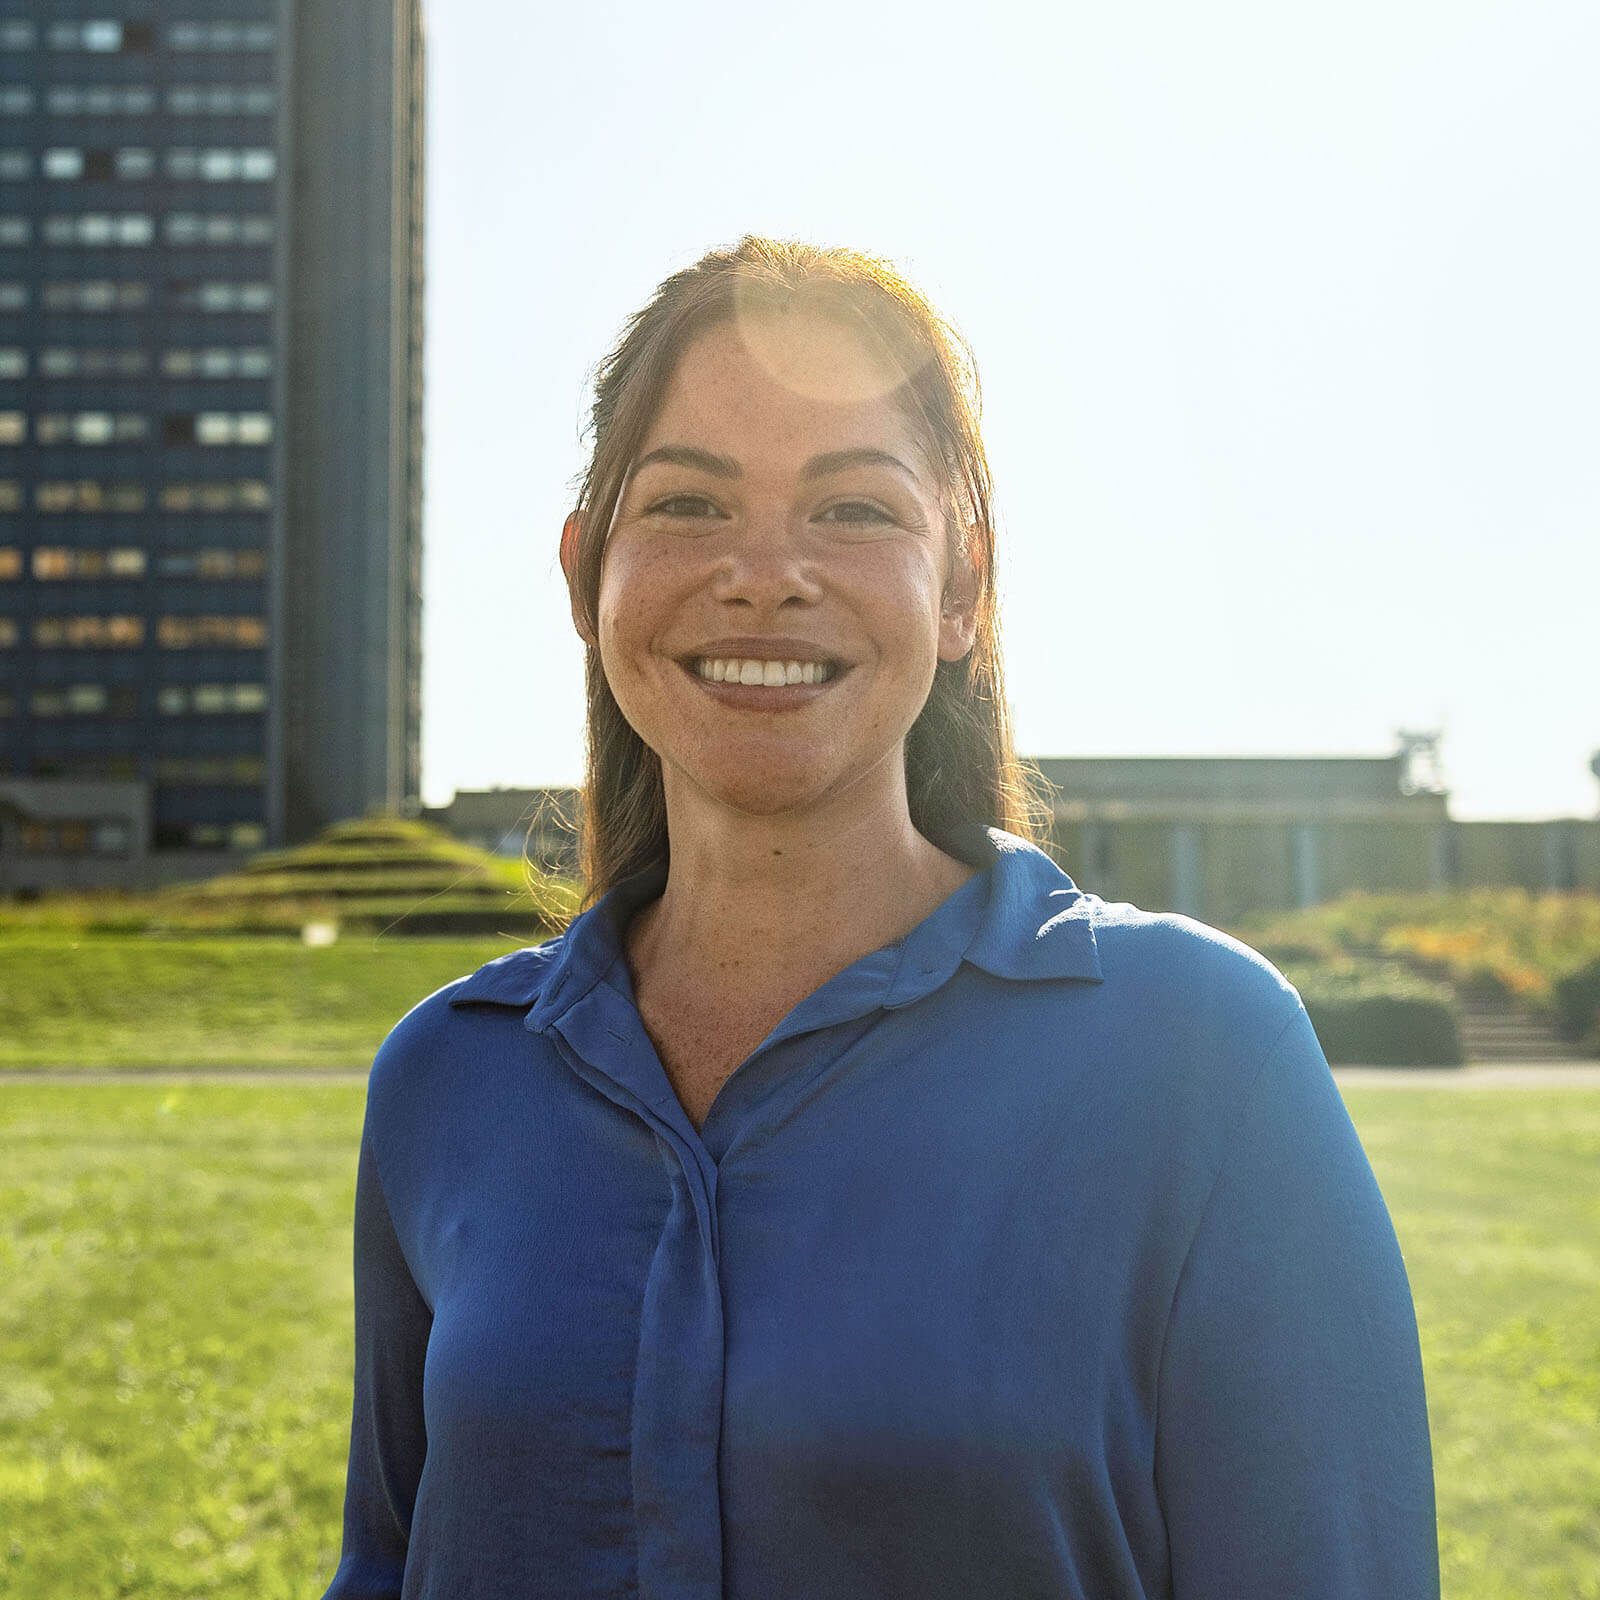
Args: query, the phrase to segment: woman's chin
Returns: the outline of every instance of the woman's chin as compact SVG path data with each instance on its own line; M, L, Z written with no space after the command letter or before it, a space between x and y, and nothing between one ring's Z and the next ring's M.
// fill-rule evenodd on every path
M767 764L752 762L711 770L683 773L681 784L668 779L667 800L669 814L677 814L680 806L686 812L706 805L723 812L754 819L797 818L825 809L841 789L838 773L802 764Z

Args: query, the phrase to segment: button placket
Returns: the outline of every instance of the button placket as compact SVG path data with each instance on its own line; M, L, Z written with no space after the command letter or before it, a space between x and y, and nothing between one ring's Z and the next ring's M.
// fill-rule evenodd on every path
M718 1474L724 1365L724 1341L716 1202L717 1170L669 1085L636 1011L624 998L602 984L546 1025L557 1049L570 1068L602 1094L652 1127L672 1185L672 1201L644 1286L634 1381L631 1453L639 1590L644 1600L720 1600L722 1571L721 1508Z

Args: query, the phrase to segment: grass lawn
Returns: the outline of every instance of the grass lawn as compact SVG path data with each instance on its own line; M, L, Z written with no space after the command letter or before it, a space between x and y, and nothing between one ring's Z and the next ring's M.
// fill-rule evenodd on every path
M1600 1600L1600 1089L1433 1090L1372 1088L1345 1096L1395 1219L1418 1310L1434 1445L1444 1596L1457 1600Z
M308 948L295 939L191 935L169 937L83 934L49 929L0 932L0 1067L167 1067L171 1066L366 1067L387 1031L408 1009L440 986L531 940L522 938L433 940L348 936L329 948Z
M0 1512L0 1593L22 1597L316 1596L335 1564L349 1408L349 1222L361 1089L313 1082L292 1085L0 1084ZM1351 1090L1349 1101L1393 1210L1417 1296L1433 1417L1446 1600L1600 1600L1600 1090Z

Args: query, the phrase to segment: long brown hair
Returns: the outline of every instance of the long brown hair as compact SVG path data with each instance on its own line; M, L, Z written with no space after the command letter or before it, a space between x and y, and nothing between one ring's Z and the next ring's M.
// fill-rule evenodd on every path
M708 328L754 312L807 310L825 315L854 331L900 380L893 395L946 471L954 549L971 563L978 584L976 641L964 658L938 662L928 700L906 739L906 787L913 826L930 838L959 822L981 822L1035 839L1040 834L1040 807L1027 772L1015 758L1003 688L995 588L995 538L990 475L979 428L980 390L971 351L955 328L889 263L854 251L747 236L732 250L712 252L664 281L598 368L591 417L591 455L578 495L574 581L578 607L595 634L605 540L628 476L683 352ZM667 821L659 760L625 719L606 680L598 647L587 651L587 768L582 849L588 904L629 875L668 860Z

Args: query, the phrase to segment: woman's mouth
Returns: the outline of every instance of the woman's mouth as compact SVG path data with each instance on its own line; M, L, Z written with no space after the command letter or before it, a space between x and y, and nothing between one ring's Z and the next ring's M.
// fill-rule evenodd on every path
M780 687L792 685L825 683L837 675L840 663L832 661L809 661L722 657L698 657L691 660L690 667L697 676L710 681L756 687Z

